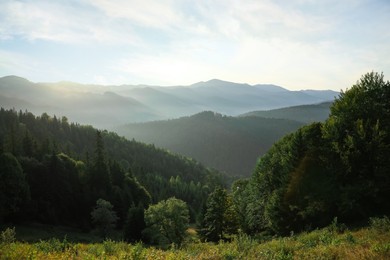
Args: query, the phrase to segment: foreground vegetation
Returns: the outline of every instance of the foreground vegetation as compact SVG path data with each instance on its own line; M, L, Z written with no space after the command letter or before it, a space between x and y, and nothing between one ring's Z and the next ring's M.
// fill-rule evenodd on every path
M66 236L62 241L57 239L51 239L34 243L18 242L13 241L12 234L8 234L8 238L2 234L2 241L0 245L0 259L390 259L390 246L389 219L374 219L369 227L353 231L346 230L343 225L339 225L335 222L326 228L296 235L292 234L288 237L268 239L267 241L252 238L246 235L236 235L231 242L220 242L216 244L198 242L194 237L180 248L172 247L168 250L164 250L153 247L148 247L140 243L130 244L123 242L115 242L111 240L106 240L101 243L72 243L67 241Z

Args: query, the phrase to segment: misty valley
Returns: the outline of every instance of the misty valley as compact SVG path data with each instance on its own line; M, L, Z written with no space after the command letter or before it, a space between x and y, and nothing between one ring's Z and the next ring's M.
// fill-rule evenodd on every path
M269 84L248 85L215 79L186 86L112 85L92 85L69 82L35 83L17 76L0 77L0 259L89 259L98 258L121 259L279 259L348 258L385 259L390 256L390 119L390 83L384 79L383 73L368 72L346 91L316 90L290 91L280 86Z

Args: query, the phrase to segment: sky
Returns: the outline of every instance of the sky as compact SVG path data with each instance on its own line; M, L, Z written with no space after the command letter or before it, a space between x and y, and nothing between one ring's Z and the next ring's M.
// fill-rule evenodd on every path
M141 84L170 86L177 85L187 85L216 78L239 83L258 84L276 84L291 90L310 89L331 89L337 91L351 87L364 74L372 71L383 72L386 79L390 73L390 0L384 0L175 0L22 0L0 0L0 76L13 75L24 77L34 82L49 82L68 81L106 85Z

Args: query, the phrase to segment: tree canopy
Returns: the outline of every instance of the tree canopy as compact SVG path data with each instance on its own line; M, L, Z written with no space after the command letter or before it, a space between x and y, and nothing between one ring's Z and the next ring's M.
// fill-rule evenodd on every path
M233 187L234 200L241 210L240 224L249 234L266 231L278 234L287 234L291 231L299 231L328 225L334 217L346 223L356 223L367 221L370 216L390 215L390 208L387 200L390 196L390 176L387 171L390 167L390 83L384 80L383 74L372 72L366 74L350 89L341 93L332 106L329 118L323 123L312 123L281 139L259 160L253 175L247 184ZM244 187L244 191L237 191L237 187Z
M172 243L179 245L183 242L185 237L189 222L189 211L187 206L185 202L179 199L173 198L169 198L149 207L145 212L145 221L148 228L147 232L148 232L152 243L156 243L162 245L168 245Z

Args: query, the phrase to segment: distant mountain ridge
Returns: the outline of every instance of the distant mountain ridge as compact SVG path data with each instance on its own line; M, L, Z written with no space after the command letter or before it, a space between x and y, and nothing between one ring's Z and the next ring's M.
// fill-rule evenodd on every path
M304 105L282 108L270 110L254 111L242 114L240 117L254 116L259 117L281 119L285 119L292 120L304 123L308 123L325 121L328 117L330 113L330 107L332 104L332 102L325 102L317 104Z
M132 122L143 122L176 118L191 115L207 110L233 116L245 113L249 111L265 110L298 105L319 103L332 100L339 94L334 91L307 90L299 91L290 91L282 87L270 84L261 84L253 85L229 82L215 79L209 81L196 83L189 86L175 86L169 87L138 85L125 85L115 86L89 85L69 82L47 83L34 83L18 76L8 76L0 78L0 102L5 108L26 109L36 114L46 113L66 115L70 120L85 124L90 124L100 128L111 128L116 125L120 125Z

